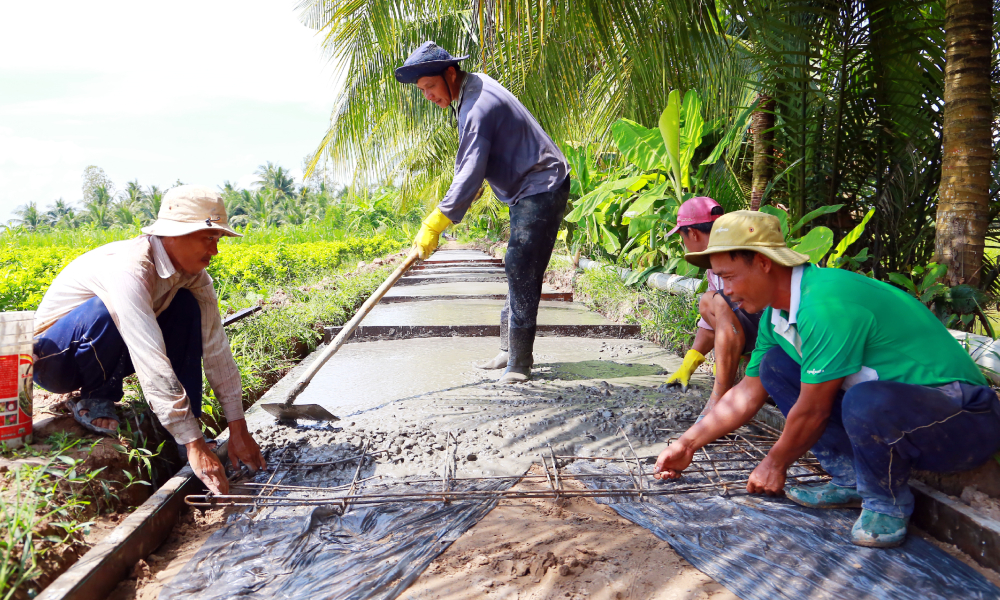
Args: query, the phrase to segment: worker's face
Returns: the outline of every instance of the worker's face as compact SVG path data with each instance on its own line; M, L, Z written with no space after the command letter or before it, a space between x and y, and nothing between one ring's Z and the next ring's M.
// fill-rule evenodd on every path
M712 271L724 281L724 292L731 300L749 313L756 313L767 307L771 300L771 293L775 287L772 281L773 264L769 258L758 253L750 264L740 257L733 258L727 251L710 255Z
M703 251L707 248L710 236L695 229L688 229L686 233L680 232L681 239L685 247L688 252L699 252Z
M165 249L175 268L187 274L197 274L209 266L212 257L218 254L218 242L221 236L218 230L203 229L183 236L161 238Z
M426 99L442 108L447 108L453 99L446 80L446 79L453 83L455 79L455 71L452 66L442 75L437 75L421 77L417 82L417 86L423 93Z

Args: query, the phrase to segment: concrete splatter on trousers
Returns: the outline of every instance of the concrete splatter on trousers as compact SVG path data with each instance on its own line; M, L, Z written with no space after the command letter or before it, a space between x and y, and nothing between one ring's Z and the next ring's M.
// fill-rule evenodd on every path
M939 387L933 387L886 381L868 381L838 392L824 433L812 448L813 453L837 485L857 488L866 509L901 518L911 516L915 501L907 483L912 469L940 472L962 471L981 465L1000 450L1000 400L990 387L955 382ZM769 349L761 364L760 381L786 417L798 399L801 385L801 366L779 347Z
M501 350L509 351L509 329L531 330L533 336L543 284L544 274L552 254L559 226L563 217L569 193L569 177L557 189L523 198L510 208L511 234L505 257L505 268L508 284L508 293L501 314ZM529 336L518 336L523 339Z

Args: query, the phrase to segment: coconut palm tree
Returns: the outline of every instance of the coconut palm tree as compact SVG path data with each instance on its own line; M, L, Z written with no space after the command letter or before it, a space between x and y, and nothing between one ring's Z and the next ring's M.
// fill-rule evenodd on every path
M44 214L38 207L37 202L32 201L18 207L13 211L16 218L12 220L13 223L30 231L34 231L46 225L46 220Z
M936 261L948 266L945 282L952 286L964 283L979 284L987 230L992 217L990 207L991 167L994 157L991 127L995 121L991 84L991 60L993 53L993 23L995 6L993 0L947 0L944 23L946 54L942 140L942 167L936 223L935 249Z
M143 193L139 202L139 212L140 218L145 225L156 220L162 203L163 192L157 185L150 185Z
M77 226L77 219L75 210L68 202L61 198L58 198L45 213L45 217L50 226L58 228L73 228Z
M259 189L271 189L286 197L294 197L295 193L295 181L284 168L269 161L264 165L259 166L255 173L258 178L254 185Z
M96 184L90 192L90 196L91 200L84 205L84 217L89 224L97 228L108 228L114 223L113 208L113 198L108 185L102 184Z
M559 144L610 144L609 125L622 116L655 126L669 89L712 88L705 98L709 119L729 120L752 101L750 62L732 50L711 8L698 0L668 2L617 0L598 2L549 1L542 3L483 2L466 0L393 0L378 2L354 2L347 0L308 0L302 3L304 22L325 34L328 53L343 65L348 78L334 108L332 124L314 156L310 168L329 157L333 169L364 187L402 178L401 209L404 213L415 202L435 203L451 179L457 138L446 113L423 100L412 86L399 85L392 72L422 42L431 38L457 55L471 53L463 68L488 73L517 95Z

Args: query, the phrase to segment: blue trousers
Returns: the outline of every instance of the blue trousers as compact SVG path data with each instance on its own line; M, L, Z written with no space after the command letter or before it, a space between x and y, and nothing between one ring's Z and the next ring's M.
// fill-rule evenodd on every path
M836 485L857 488L866 509L897 517L908 517L913 513L914 499L907 483L912 469L940 472L964 471L979 466L1000 450L1000 400L990 387L958 383L936 388L895 382L870 381L854 385L846 392L839 390L824 433L811 450ZM762 384L786 417L799 396L801 366L778 346L767 352L761 364L760 377Z
M569 195L570 181L568 177L557 189L522 198L510 208L510 236L504 262L508 285L508 293L500 321L509 323L510 328L535 328L538 309L542 291L544 274L552 254Z
M135 372L128 349L105 304L96 296L67 314L34 340L34 383L56 394L80 390L82 398L99 398L119 402L123 396L123 379ZM167 356L175 373L190 399L192 410L197 417L201 415L202 383L202 358L201 315L198 303L189 289L180 289L168 307L157 319L164 339Z

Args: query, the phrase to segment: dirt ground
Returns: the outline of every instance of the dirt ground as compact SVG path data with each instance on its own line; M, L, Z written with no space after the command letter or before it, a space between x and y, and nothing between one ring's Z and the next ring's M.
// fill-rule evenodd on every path
M128 578L121 582L106 600L156 600L163 586L179 572L197 552L211 535L225 523L228 512L223 509L201 512L193 510L184 513L167 541L155 552L137 564Z
M649 531L620 517L610 508L587 498L571 498L558 501L547 499L527 499L505 500L442 554L413 585L399 596L402 600L460 600L478 598L537 600L561 598L677 600L733 599L737 597L691 565ZM513 490L548 490L546 480L523 480ZM583 489L581 484L568 480L565 487ZM530 474L542 475L541 468L535 467Z
M504 501L442 554L409 589L398 597L404 600L460 600L478 598L536 600L563 598L670 600L733 600L737 597L694 567L647 530L619 517L613 510L586 497L562 500L532 499ZM164 585L184 567L210 535L226 521L224 511L186 512L168 542L135 568L130 578L122 582L107 600L155 600ZM524 480L513 489L525 490L548 489L544 480ZM565 487L578 487L571 480ZM537 467L531 474L542 475Z

